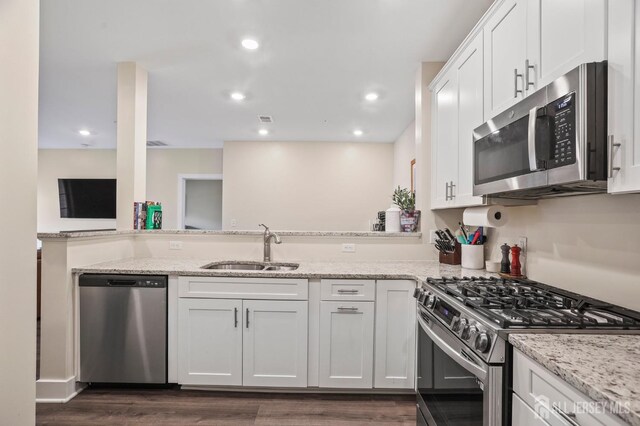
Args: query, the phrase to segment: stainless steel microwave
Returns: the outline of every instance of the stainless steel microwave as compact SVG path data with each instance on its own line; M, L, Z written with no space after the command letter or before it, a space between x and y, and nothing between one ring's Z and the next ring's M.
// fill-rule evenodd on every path
M605 192L607 185L607 62L598 62L581 65L521 101L474 130L473 194L505 198L532 199L584 193Z

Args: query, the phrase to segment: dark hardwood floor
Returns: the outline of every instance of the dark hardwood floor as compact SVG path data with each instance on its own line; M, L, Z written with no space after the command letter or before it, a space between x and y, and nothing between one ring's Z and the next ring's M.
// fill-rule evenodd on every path
M37 404L37 425L44 425L229 425L415 425L415 397L411 395L358 395L245 393L195 391L172 389L108 389L92 388L84 391L67 404Z

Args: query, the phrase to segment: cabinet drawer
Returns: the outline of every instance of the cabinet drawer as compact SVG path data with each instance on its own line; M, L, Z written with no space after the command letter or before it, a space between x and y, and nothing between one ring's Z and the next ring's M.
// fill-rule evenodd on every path
M581 426L603 426L626 425L623 421L613 414L603 412L603 405L595 402L541 365L518 350L514 350L513 379L513 389L519 398L530 407L534 408L546 422L553 426L565 426L570 423L562 418L562 412L571 417Z
M538 414L530 407L519 398L516 394L512 394L513 403L512 406L512 425L531 426L549 426L549 424Z
M179 277L179 297L186 298L244 299L285 300L308 300L308 279L255 278L200 277Z
M375 280L329 279L323 279L321 282L321 300L338 300L361 301L375 301Z

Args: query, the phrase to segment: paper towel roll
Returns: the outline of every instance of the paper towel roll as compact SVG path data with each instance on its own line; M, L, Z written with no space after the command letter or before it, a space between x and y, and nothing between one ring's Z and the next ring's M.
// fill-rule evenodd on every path
M465 209L463 213L463 222L465 225L491 227L493 228L500 227L506 224L508 220L508 216L503 206L495 205L490 206L476 207Z

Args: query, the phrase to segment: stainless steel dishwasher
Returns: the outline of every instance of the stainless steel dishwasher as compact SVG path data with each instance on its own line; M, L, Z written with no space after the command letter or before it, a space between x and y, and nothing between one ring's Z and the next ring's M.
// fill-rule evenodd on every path
M167 278L163 276L149 276L84 274L79 278L80 314L80 382L110 383L163 384L167 382Z

